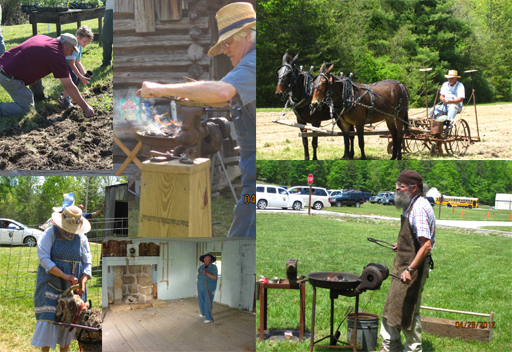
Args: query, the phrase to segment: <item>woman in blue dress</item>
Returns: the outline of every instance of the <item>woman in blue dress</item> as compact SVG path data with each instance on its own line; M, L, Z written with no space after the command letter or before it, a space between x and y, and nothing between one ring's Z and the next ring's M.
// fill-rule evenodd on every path
M197 283L198 301L201 314L198 316L206 318L205 319L204 323L209 323L213 321L212 312L211 310L217 284L217 268L215 264L212 264L216 261L216 257L209 253L208 253L200 257L200 261L204 263L198 270Z
M70 286L81 282L84 290L80 289L74 292L80 295L84 302L87 302L86 282L92 277L91 272L92 260L88 240L84 233L90 232L91 227L88 221L82 216L82 212L77 206L68 206L61 212L56 212L51 215L55 224L47 229L39 240L37 251L40 264L38 268L34 304L37 323L31 344L37 347L41 347L43 352L49 351L51 346L54 350L59 343L61 352L67 352L75 334L75 328L70 333L68 328L61 328L54 324L57 301L57 297Z

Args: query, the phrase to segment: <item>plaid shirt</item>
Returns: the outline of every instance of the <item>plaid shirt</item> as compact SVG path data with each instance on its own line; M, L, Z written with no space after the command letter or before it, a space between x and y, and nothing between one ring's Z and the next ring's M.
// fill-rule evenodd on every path
M428 201L425 197L420 197L414 204L412 208L409 213L409 207L403 211L403 215L407 217L412 228L417 237L420 242L419 237L423 237L431 240L432 249L434 248L435 240L435 215L432 207ZM417 196L410 202L412 203L419 196Z

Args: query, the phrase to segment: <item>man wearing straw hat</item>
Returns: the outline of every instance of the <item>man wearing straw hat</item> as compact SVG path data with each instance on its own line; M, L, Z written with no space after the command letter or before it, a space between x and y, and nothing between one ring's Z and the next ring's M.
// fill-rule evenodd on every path
M242 195L235 208L235 216L228 235L230 237L255 237L256 233L255 222L255 204L249 201L255 194L256 162L256 14L251 3L237 2L226 5L217 12L216 16L219 32L218 42L209 50L208 55L215 56L222 53L229 57L234 69L219 81L202 81L173 84L160 84L152 82L143 82L142 87L137 93L146 98L169 96L181 97L216 107L229 106L232 114L240 148L240 165L243 186Z
M217 279L218 271L216 265L212 263L216 262L216 257L209 253L201 256L200 261L204 263L198 270L197 282L198 300L200 311L199 317L205 318L204 323L211 323L213 320L212 311L212 307L217 284Z
M458 81L459 76L457 70L449 70L448 75L444 76L449 80L443 84L440 93L440 104L435 109L433 118L440 122L447 121L445 120L453 121L457 113L462 112L463 102L465 95L464 85Z
M57 297L70 286L81 282L83 288L76 291L81 297L83 301L87 302L86 282L92 277L91 270L92 262L88 239L83 234L91 230L90 224L82 215L82 211L77 207L73 205L67 207L61 212L53 212L52 217L55 224L46 230L40 239L37 251L40 264L37 272L36 289L34 299L34 306L37 323L31 344L41 348L43 352L49 351L50 347L56 349L56 344L60 344L60 351L67 352L74 335L74 329L71 333L68 329L62 329L58 326L54 325L57 301Z

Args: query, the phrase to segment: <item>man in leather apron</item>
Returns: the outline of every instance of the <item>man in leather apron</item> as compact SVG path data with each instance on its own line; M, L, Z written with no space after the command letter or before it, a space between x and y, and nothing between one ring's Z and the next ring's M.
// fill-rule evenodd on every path
M401 227L397 242L392 249L397 253L393 263L392 274L401 277L401 281L392 277L390 289L384 307L380 333L383 339L383 345L381 351L411 351L422 352L421 339L421 319L420 314L421 296L425 282L427 278L432 261L430 253L435 243L435 216L431 205L423 195L425 191L421 175L415 171L405 169L399 176L396 184L395 207L404 209L401 218ZM403 332L406 339L405 350L401 340L401 332Z

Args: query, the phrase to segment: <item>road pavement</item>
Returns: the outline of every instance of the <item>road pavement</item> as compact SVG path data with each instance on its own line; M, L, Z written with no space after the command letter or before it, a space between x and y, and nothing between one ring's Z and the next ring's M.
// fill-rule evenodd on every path
M436 220L436 225L472 229L478 229L485 226L512 226L512 221L506 222L508 221L499 222L501 221L479 221L457 220ZM351 214L341 213L324 210L316 211L318 210L311 209L311 214L318 215L330 215L344 217L358 218L379 219L393 221L399 221L400 217L394 217L374 216ZM264 210L257 209L257 213L263 213L267 212L278 213L290 213L307 214L309 209L302 209L299 211L279 209L270 209L268 208Z

